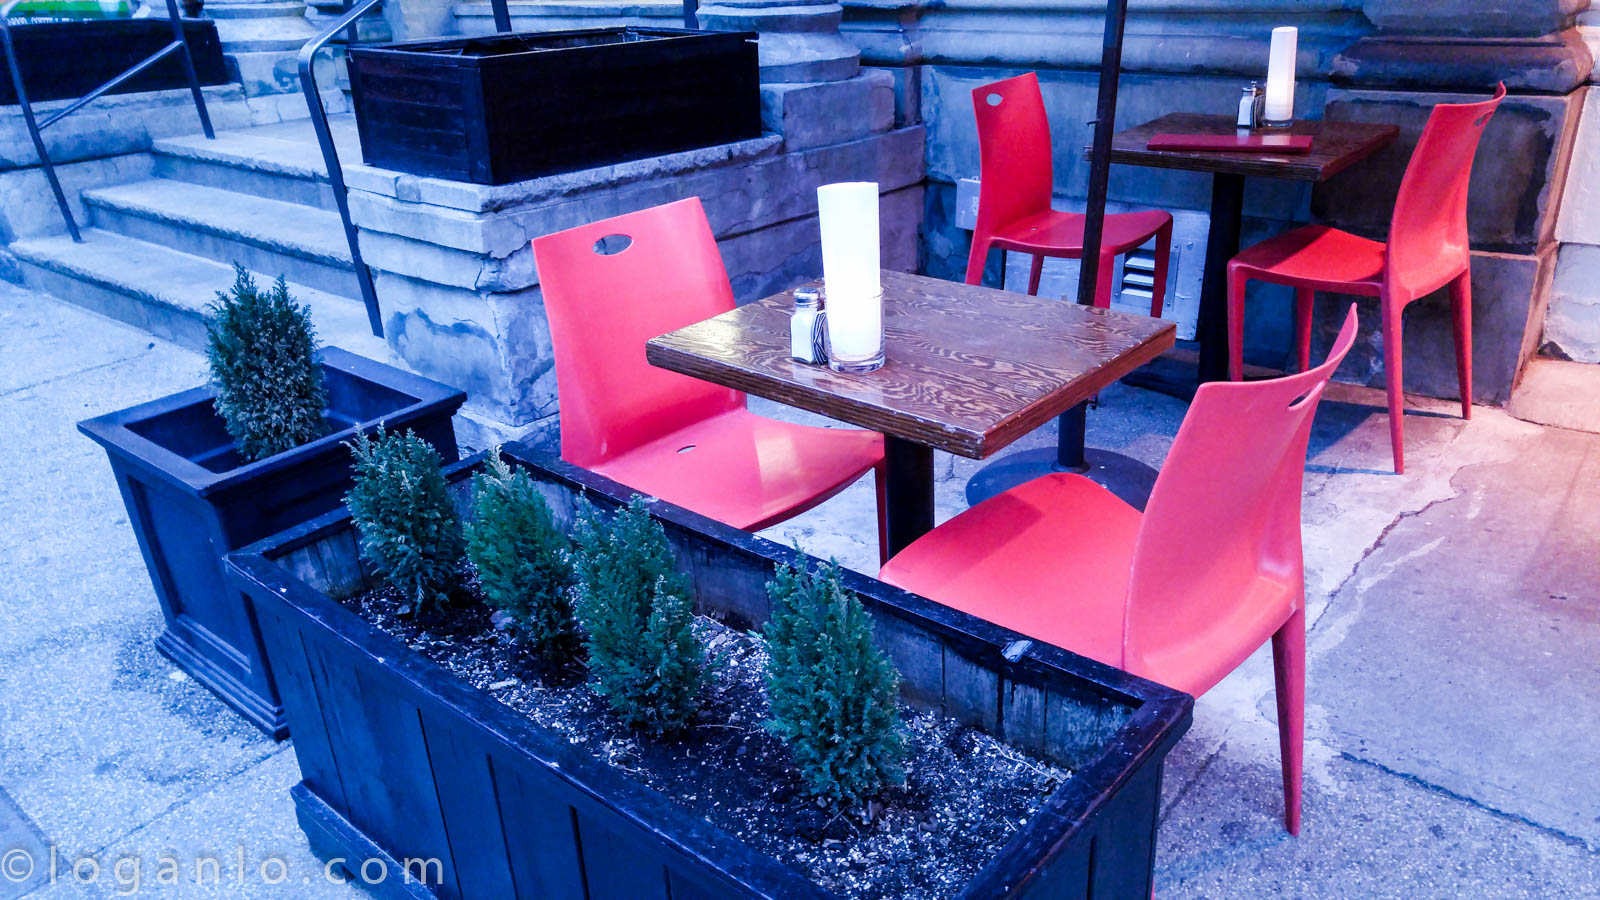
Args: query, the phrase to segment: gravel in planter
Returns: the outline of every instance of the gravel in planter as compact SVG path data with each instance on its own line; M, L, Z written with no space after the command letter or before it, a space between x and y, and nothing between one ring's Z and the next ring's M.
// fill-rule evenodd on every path
M476 687L650 787L746 843L802 871L827 890L852 898L938 897L955 895L1071 773L1022 753L980 731L901 704L908 746L905 783L862 809L838 813L806 798L785 746L761 727L768 714L763 682L766 654L762 639L701 616L696 623L718 665L696 723L676 741L657 742L628 731L585 684L581 667L552 672L538 663L479 599L469 566L461 573L468 597L443 610L414 615L402 594L385 587L344 599L344 605Z

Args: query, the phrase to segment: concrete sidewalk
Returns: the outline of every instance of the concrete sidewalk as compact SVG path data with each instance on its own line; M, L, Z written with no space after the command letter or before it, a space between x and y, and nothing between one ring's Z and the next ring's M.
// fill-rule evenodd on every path
M1408 415L1408 474L1391 474L1381 393L1336 386L1320 412L1307 479L1305 538L1311 613L1305 823L1298 840L1283 832L1270 655L1262 652L1197 704L1194 727L1169 760L1157 889L1162 897L1595 897L1600 895L1600 520L1600 436L1533 426L1481 407L1467 424L1442 403ZM0 843L28 847L39 863L25 879L0 869L0 897L107 897L129 892L133 867L118 858L138 858L140 892L162 896L324 897L357 893L329 883L298 830L286 791L298 778L291 745L268 742L152 650L160 615L102 451L75 431L75 421L198 384L205 378L201 357L58 301L0 283L0 455L14 475L0 485ZM1159 465L1187 406L1177 400L1118 386L1090 413L1090 443ZM769 534L870 572L875 566L872 485L867 481ZM964 508L963 485L979 464L939 455L941 520ZM222 886L194 886L196 859L217 856ZM73 884L72 864L86 853L100 866L96 884ZM182 887L159 885L164 855L179 862ZM1022 441L1017 450L1053 443L1047 429ZM50 847L58 856L56 884L47 883Z

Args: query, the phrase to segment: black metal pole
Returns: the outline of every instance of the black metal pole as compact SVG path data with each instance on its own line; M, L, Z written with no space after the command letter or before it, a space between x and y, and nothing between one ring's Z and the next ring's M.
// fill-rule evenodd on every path
M1105 25L1094 136L1088 187L1084 241L1079 280L1078 303L1092 306L1098 278L1099 256L1102 243L1110 166L1110 150L1115 128L1115 116L1128 0L1108 0Z
M683 12L682 16L684 29L698 30L698 9L699 5L698 0L683 0Z

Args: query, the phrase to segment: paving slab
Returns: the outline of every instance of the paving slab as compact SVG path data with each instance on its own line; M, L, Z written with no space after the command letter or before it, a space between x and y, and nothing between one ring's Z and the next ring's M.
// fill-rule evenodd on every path
M1185 797L1161 822L1155 895L1165 898L1302 897L1414 900L1460 900L1464 898L1593 898L1600 883L1600 857L1578 844L1504 816L1472 806L1446 793L1345 755L1333 757L1323 765L1323 777L1307 782L1305 821L1299 838L1288 836L1276 814L1282 805L1278 767L1258 765L1259 757L1276 754L1276 732L1268 726L1238 726L1221 749L1206 762L1202 786Z
M1600 479L1600 437L1533 425L1483 407L1465 422L1453 404L1413 399L1407 415L1408 473L1392 473L1382 393L1339 384L1329 389L1313 434L1303 514L1310 622L1305 828L1298 840L1283 832L1270 652L1259 652L1197 703L1194 727L1168 760L1157 868L1162 897L1406 897L1597 896L1600 882L1600 762L1591 733L1600 716L1600 512L1591 501ZM15 802L0 830L108 864L136 856L147 893L279 897L353 895L355 888L329 884L300 837L286 790L297 778L291 746L268 742L153 650L160 617L102 451L73 430L77 420L201 382L201 357L90 312L0 284L0 454L15 474L0 491L0 613L0 789ZM1107 389L1089 416L1089 443L1160 467L1188 406L1180 401L1120 385ZM814 511L763 533L870 573L877 567L874 488L869 476ZM180 860L239 847L256 870L267 857L283 859L289 877L280 885L254 877L219 891L156 884L157 856L168 851ZM983 463L937 455L936 516L941 522L965 508L965 482ZM58 879L28 897L116 897L121 887L108 868L94 885ZM1020 440L1009 452L1054 446L1053 426ZM797 421L816 419L755 400L755 411Z

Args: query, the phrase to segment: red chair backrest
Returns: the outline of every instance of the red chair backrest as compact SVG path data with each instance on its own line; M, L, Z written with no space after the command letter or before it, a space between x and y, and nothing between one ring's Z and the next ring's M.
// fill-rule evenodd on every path
M1459 271L1468 265L1467 197L1473 163L1484 129L1507 93L1502 82L1491 100L1465 104L1436 104L1410 160L1399 190L1390 225L1386 274L1390 283L1411 287L1417 291L1436 289L1438 284L1420 283L1407 275L1415 271Z
M1050 210L1053 174L1049 125L1036 74L1028 73L975 88L973 99L980 149L980 196L976 233L989 234L1022 218Z
M1206 383L1199 389L1167 456L1147 504L1134 553L1124 629L1124 668L1137 672L1169 669L1167 654L1184 654L1197 645L1204 648L1217 625L1250 601L1258 577L1264 574L1290 584L1304 580L1301 546L1301 498L1304 468L1312 424L1323 389L1355 340L1357 319L1353 305L1327 361L1307 372L1267 381Z
M698 196L537 238L532 243L554 350L561 421L562 459L587 468L704 418L744 405L742 393L648 365L644 349L649 339L733 309L735 301L718 248ZM607 253L625 239L631 240L623 250Z

